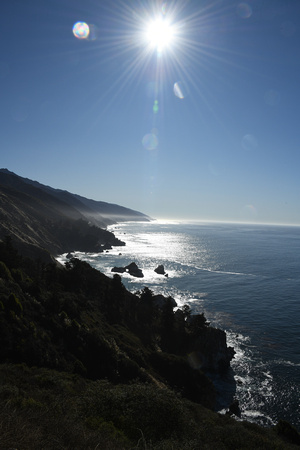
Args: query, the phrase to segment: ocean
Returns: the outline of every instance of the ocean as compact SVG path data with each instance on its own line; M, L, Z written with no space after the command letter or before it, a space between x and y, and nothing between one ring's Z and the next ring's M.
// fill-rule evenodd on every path
M233 396L238 399L242 413L240 418L267 426L275 424L280 419L287 420L300 430L300 233L300 227L243 224L154 222L147 223L126 223L109 227L117 237L126 242L126 247L116 247L107 252L99 254L84 254L77 251L76 255L112 278L111 267L116 266L125 266L134 261L144 273L144 278L135 278L127 274L122 274L122 282L133 293L147 285L153 292L172 296L179 306L189 304L193 312L203 312L211 325L226 330L228 344L234 347L236 352L228 377L213 377L219 396L217 408L222 413ZM169 277L156 274L153 270L162 263Z

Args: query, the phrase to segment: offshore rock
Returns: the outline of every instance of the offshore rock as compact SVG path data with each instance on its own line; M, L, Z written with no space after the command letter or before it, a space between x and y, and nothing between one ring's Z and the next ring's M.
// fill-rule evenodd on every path
M116 267L116 266L112 268L111 271L112 272L122 273L126 272L126 268L124 267Z
M139 269L135 262L132 262L132 263L125 267L126 271L131 275L137 277L144 277L144 275L141 269Z
M227 346L226 337L226 333L222 330L206 326L192 342L189 354L189 361L192 367L205 371L218 372L225 372L230 366L230 361L234 358L235 350L231 347Z
M232 414L238 417L241 417L241 410L239 404L239 402L236 398L231 404L229 407L229 409L228 414L232 415Z
M139 269L135 262L133 262L128 265L124 267L114 267L110 270L113 272L123 273L126 272L130 274L132 276L140 278L144 277L144 275L141 269Z
M166 273L163 265L159 265L156 269L153 270L158 274L163 275L167 274Z

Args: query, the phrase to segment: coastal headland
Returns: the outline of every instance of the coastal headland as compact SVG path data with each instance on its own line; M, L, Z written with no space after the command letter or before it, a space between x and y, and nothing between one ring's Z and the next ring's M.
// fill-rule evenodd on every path
M85 217L79 217L73 204L67 216L63 209L68 207L50 193L52 188L43 189L4 170L0 177L1 206L0 251L0 389L1 421L0 448L112 448L116 449L145 448L160 449L225 448L297 448L300 438L296 430L283 420L275 427L267 429L245 422L239 422L232 417L239 410L232 407L226 416L214 412L216 392L208 373L227 371L235 351L227 345L225 332L211 327L203 314L193 315L187 306L177 310L171 297L155 296L147 286L135 294L126 290L118 273L109 278L83 261L70 257L65 265L58 264L53 256L63 252L82 251L97 251L124 244L101 227ZM137 217L147 217L137 212ZM113 219L106 215L107 222Z

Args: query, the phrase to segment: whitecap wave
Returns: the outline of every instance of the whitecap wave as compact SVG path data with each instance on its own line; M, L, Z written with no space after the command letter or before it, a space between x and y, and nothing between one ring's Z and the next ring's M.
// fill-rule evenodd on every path
M241 418L246 420L250 422L259 423L263 425L273 426L276 425L276 421L274 421L271 417L264 414L260 411L256 410L247 410L243 412L242 411Z
M180 266L187 267L190 269L197 270L205 272L215 273L225 275L247 276L252 277L257 277L259 276L251 273L237 272L229 271L219 270L215 268L211 268L207 267L199 266L193 264L187 263L182 263L184 262L178 260L174 260L174 263Z
M300 367L300 363L296 363L288 360L278 359L280 360L275 360L274 363L275 364L288 366L295 367Z
M231 275L251 277L257 277L258 275L253 274L249 273L237 272L225 271L201 267L193 266L194 267L199 270L207 272L216 273L226 275Z

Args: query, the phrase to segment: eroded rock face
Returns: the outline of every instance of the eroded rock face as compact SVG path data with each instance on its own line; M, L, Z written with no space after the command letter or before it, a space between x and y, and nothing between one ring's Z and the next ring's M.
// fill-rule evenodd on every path
M190 364L196 369L200 369L205 371L222 372L226 370L230 367L230 361L233 359L235 352L232 347L227 346L226 337L226 333L222 330L210 327L206 327L200 335L193 341L189 355Z
M135 262L133 262L128 265L124 267L114 267L110 270L113 272L122 273L126 272L133 276L140 278L144 277L144 275L141 269L139 269Z

